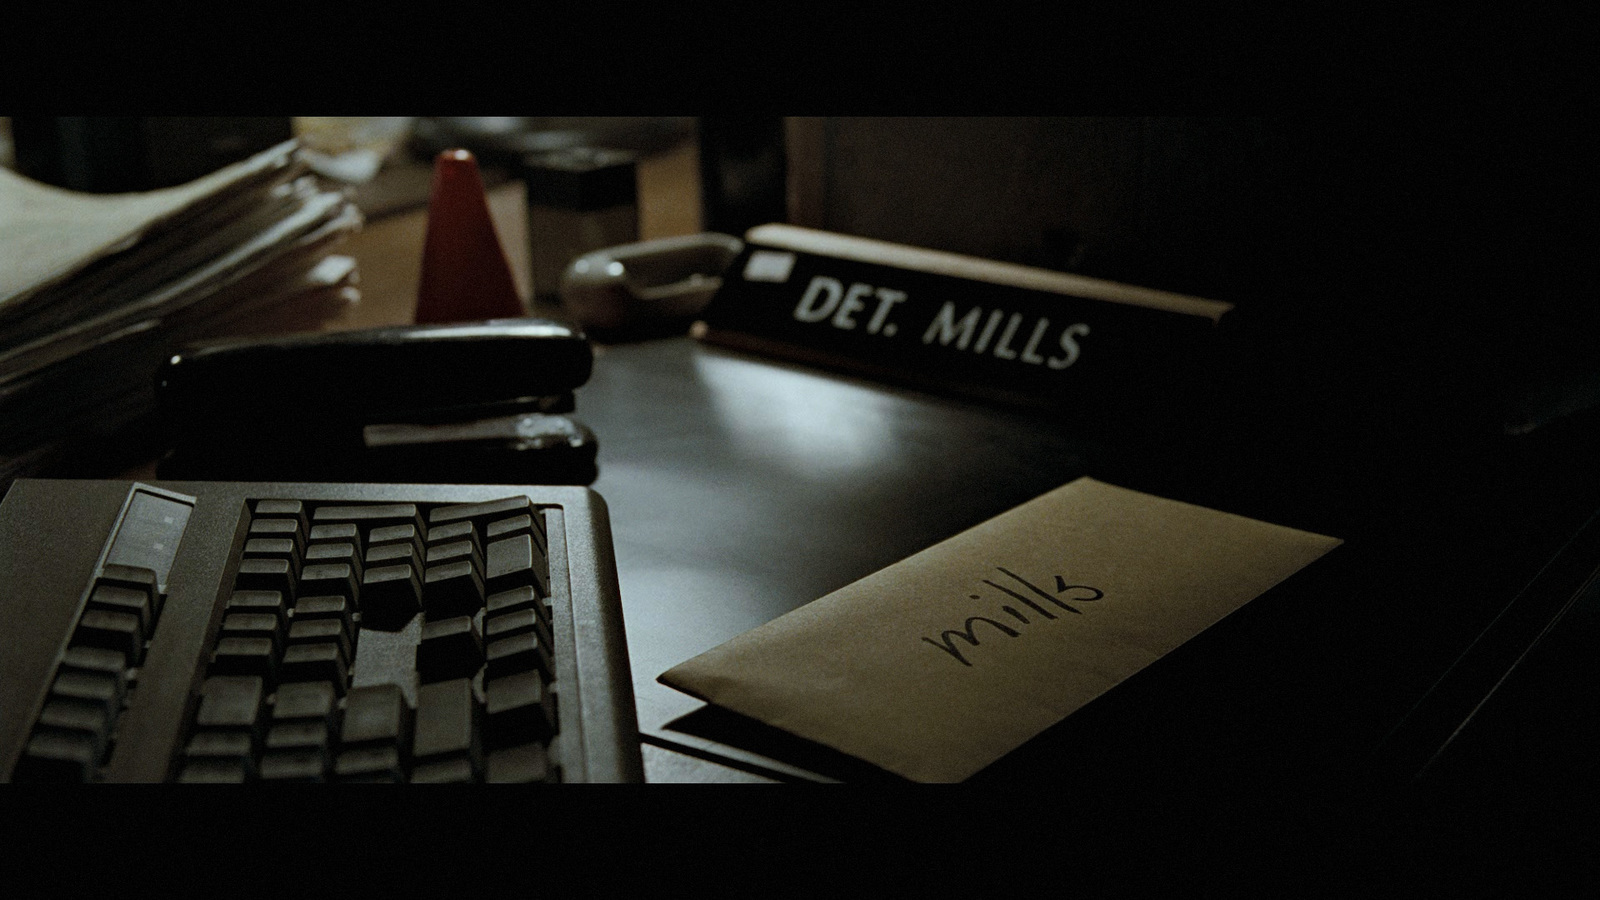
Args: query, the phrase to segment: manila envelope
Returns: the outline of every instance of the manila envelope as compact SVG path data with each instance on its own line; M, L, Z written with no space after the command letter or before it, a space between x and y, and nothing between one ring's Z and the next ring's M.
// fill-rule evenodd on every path
M713 648L661 674L659 682L917 781L953 782L965 779L1171 651L1340 544L1337 540L1081 478Z

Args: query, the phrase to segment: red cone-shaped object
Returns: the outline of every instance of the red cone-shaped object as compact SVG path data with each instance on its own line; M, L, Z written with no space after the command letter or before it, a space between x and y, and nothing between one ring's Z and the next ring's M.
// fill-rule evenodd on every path
M414 322L421 324L454 322L526 316L527 312L516 287L507 258L495 232L476 159L468 150L444 150L436 159L429 204L429 213Z

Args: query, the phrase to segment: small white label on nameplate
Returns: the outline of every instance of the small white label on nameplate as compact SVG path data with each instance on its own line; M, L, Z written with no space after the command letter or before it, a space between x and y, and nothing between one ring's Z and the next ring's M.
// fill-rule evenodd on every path
M754 250L748 260L744 270L745 281L754 281L782 283L788 280L796 258L794 253Z

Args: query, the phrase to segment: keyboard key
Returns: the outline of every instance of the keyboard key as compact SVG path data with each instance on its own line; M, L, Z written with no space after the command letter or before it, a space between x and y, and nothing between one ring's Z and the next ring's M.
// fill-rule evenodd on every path
M441 760L416 764L410 780L412 784L445 783L472 783L476 781L475 774L470 758L462 755Z
M299 598L295 605L295 620L316 619L334 619L348 623L353 620L354 606L348 598L341 595L307 595Z
M201 728L231 729L253 731L256 727L260 710L265 697L265 683L263 678L248 676L211 676L201 686L201 700L195 718L195 725Z
M486 599L486 607L487 615L492 618L502 614L522 609L536 609L548 626L550 613L549 602L542 597L532 585L493 593Z
M199 731L185 745L181 780L191 780L205 782L237 783L253 779L257 771L253 733L242 729Z
M13 772L13 779L20 782L86 782L100 761L95 738L85 733L49 730L36 733L31 736Z
M415 522L409 522L399 525L375 526L369 531L368 542L369 548L380 545L395 543L422 544L421 530Z
M484 637L487 642L530 632L537 633L541 643L548 650L551 646L552 637L544 621L533 608L524 608L489 618L486 623Z
M67 648L57 671L57 677L70 672L89 674L110 679L114 695L120 699L126 690L130 662L122 651L98 647L79 645Z
M256 773L253 759L196 758L184 760L177 779L178 783L187 784L243 784L253 781Z
M395 746L368 746L340 750L335 766L335 773L338 781L355 783L364 782L401 783L407 781L403 757Z
M333 642L291 644L284 652L280 669L282 681L323 681L332 685L337 692L343 693L349 684L348 663L342 648Z
M254 749L251 735L248 731L238 730L226 731L201 731L194 735L185 746L184 754L186 759L211 758L245 761L253 757Z
M416 668L423 683L471 677L482 667L484 660L483 640L476 617L460 616L443 620L426 622L422 629L421 638L416 651Z
M261 637L242 637L224 636L218 641L207 671L208 675L227 676L256 676L269 685L275 681L278 667L276 647L273 639Z
M213 759L198 759L185 762L177 779L179 783L191 784L244 783L249 781L250 773L247 764L241 761Z
M536 631L490 641L486 644L486 676L491 679L498 679L533 670L541 671L548 677L553 675L553 666L548 649L541 641Z
M312 526L309 532L309 541L314 542L330 542L351 543L359 548L362 546L360 532L356 525L352 523L339 522L318 524Z
M400 688L392 683L351 688L346 698L340 737L342 746L370 744L385 745L406 749L410 738L412 713Z
M234 612L225 614L220 633L220 637L265 638L271 641L275 650L283 642L282 621L272 613L257 613Z
M462 521L448 524L435 526L428 529L426 543L430 549L437 546L465 540L475 546L481 547L477 531L471 521Z
M89 735L94 743L96 765L103 760L107 742L116 718L115 713L109 714L103 705L98 703L63 697L57 697L49 700L41 711L35 727L37 732L50 731L74 732Z
M241 554L243 558L280 558L289 560L291 572L298 571L301 560L299 550L294 541L288 538L254 538L247 541Z
M369 567L364 573L361 594L363 627L375 627L386 630L397 629L404 626L422 607L423 587L416 570L407 564Z
M288 631L288 644L291 648L298 645L327 642L337 646L347 665L355 659L355 648L351 640L351 633L339 619L300 619L298 615Z
M263 752L260 767L260 777L263 781L315 783L326 782L331 759L325 750L310 748L270 749Z
M308 523L304 504L301 500L285 499L261 499L256 502L254 512L257 517L288 518L294 519L303 533L307 529Z
M133 614L138 618L141 633L148 636L154 623L155 612L150 592L112 583L101 582L96 585L91 593L88 603L88 608L111 612L121 612Z
M374 527L369 532L367 550L371 562L370 555L381 548L384 552L378 555L379 560L400 560L420 562L424 553L424 544L421 531L415 523L399 525ZM411 553L406 557L402 548L410 549Z
M308 719L302 720L276 722L268 729L264 743L265 749L302 748L325 748L329 745L330 737L327 727L322 721Z
M235 584L235 591L276 591L291 599L295 596L294 585L294 572L290 560L279 557L260 557L241 560Z
M489 679L486 691L486 703L488 718L488 736L492 747L502 747L549 739L555 732L556 714L552 695L548 692L544 678L536 669L505 677Z
M367 566L405 564L409 565L418 571L422 570L424 555L417 545L403 542L374 546L367 551L365 562Z
M486 761L486 782L491 783L541 783L555 781L557 772L550 764L546 747L539 743L530 743L496 750L488 755Z
M361 573L361 559L354 543L347 542L314 543L306 549L305 560L308 569L312 564L335 563L343 563L349 566L358 581Z
M264 557L278 557L289 558L298 556L298 551L295 542L292 538L269 538L260 537L247 540L241 553L243 557L249 558Z
M318 721L327 726L333 726L338 712L338 694L330 683L323 681L290 682L279 685L272 708L272 720L276 722L298 720Z
M336 595L300 597L295 604L295 620L299 622L313 620L331 620L339 622L347 632L349 643L353 650L358 633L354 623L354 604L347 598Z
M307 537L299 521L291 518L253 518L249 526L248 538L279 538L293 540L297 550L303 553Z
M418 707L416 712L413 754L419 764L445 761L447 757L465 758L474 772L481 768L480 748L478 733L479 710L470 679L462 678L421 685L418 690Z
M67 652L36 723L36 729L81 732L93 737L98 760L103 760L107 742L127 696L126 670L119 653L93 648L71 648Z
M395 504L345 505L318 507L313 516L313 523L333 522L346 523L358 523L365 526L411 524L420 527L421 519L415 503Z
M93 705L102 710L107 717L115 716L122 708L125 695L126 683L121 677L99 672L69 671L57 673L48 695L50 699L72 699Z
M465 519L474 520L502 517L532 511L532 501L524 494L491 501L438 507L429 512L428 520L430 525L438 525Z
M423 605L429 619L440 619L473 614L484 607L484 589L481 577L469 561L457 561L427 568L423 580Z
M358 577L352 563L322 563L312 564L308 562L301 571L299 582L299 593L307 595L337 595L347 597L359 608Z
M152 597L156 616L159 616L161 599L156 573L148 568L130 565L107 563L102 568L97 584L117 585L145 592Z
M463 561L469 562L480 575L483 571L483 562L482 555L475 543L469 540L459 540L453 542L429 546L425 556L425 565L429 567Z
M99 703L82 701L72 698L57 698L48 701L39 715L38 724L58 729L81 731L102 736L109 730L109 720L106 709Z
M76 646L97 647L122 653L129 665L137 665L142 657L144 642L144 633L138 615L124 612L111 612L92 608L85 611L72 637L71 643Z
M77 646L68 648L63 655L58 673L73 671L89 673L97 673L112 678L115 685L115 693L119 696L124 692L126 685L127 662L122 654L116 651L93 647Z
M485 540L491 542L495 540L533 532L533 518L529 513L508 518L495 520L486 524L483 530Z
M494 594L524 586L535 586L543 594L549 594L546 571L547 565L542 552L537 552L531 536L525 534L492 542L487 549L484 568L486 589Z
M262 780L279 781L320 782L327 779L332 763L329 731L323 722L312 720L275 723L266 734L260 767Z
M240 612L253 612L270 613L278 618L280 628L286 627L288 606L285 594L281 591L235 590L230 597L226 607L227 613Z
M547 538L544 527L542 514L532 513L490 522L482 529L486 543L526 534L530 537L537 552L541 556L547 555Z

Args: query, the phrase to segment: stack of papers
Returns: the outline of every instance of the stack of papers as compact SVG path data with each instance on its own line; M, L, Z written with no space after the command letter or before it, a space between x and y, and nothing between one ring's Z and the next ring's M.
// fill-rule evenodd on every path
M316 329L357 301L355 260L330 252L363 221L344 192L324 189L310 172L295 142L287 142L188 184L150 192L115 195L84 194L47 186L0 168L0 487L21 475L45 473L65 454L82 459L86 447L113 445L134 423L149 423L155 408L154 377L161 362L184 341L224 334L276 333Z

